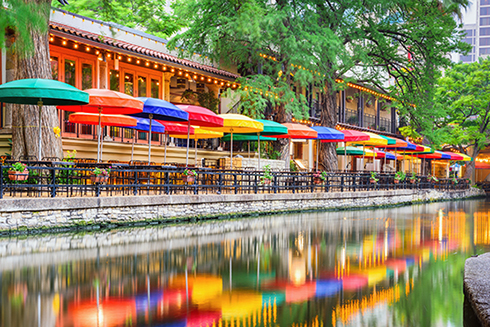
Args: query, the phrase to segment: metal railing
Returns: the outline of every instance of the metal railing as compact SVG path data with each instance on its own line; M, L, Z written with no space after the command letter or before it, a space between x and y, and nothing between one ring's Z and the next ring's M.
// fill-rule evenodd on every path
M195 181L191 183L183 181L185 168L164 166L139 166L113 167L106 183L97 183L92 180L93 167L86 164L86 168L63 166L28 166L29 175L26 181L9 180L8 171L11 166L0 165L0 198L11 197L38 197L119 196L179 194L238 194L283 193L348 192L406 189L434 189L445 190L466 189L470 185L464 180L458 180L458 184L453 184L451 179L442 179L436 183L432 183L424 176L419 176L418 181L412 184L407 180L398 184L394 184L394 174L388 173L378 173L379 182L375 183L370 182L370 173L366 172L353 173L335 172L327 173L324 181L316 178L313 173L278 171L271 173L272 177L270 183L265 179L262 171L235 170L220 170L201 168L195 168L196 174Z

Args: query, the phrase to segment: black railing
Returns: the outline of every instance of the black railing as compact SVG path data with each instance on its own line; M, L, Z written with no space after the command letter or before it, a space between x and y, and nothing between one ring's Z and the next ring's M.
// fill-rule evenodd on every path
M139 166L113 167L109 177L106 183L98 183L92 180L91 176L93 169L97 164L84 164L88 168L62 166L28 166L29 174L26 181L11 180L7 172L11 166L0 165L1 176L0 181L0 198L9 197L41 197L112 196L176 194L242 194L275 193L351 192L403 189L434 189L446 190L465 189L469 187L468 183L464 180L459 180L454 185L451 179L443 179L436 183L432 183L423 176L418 177L418 181L413 183L408 180L397 184L394 183L394 174L386 173L378 173L379 182L375 183L370 182L370 173L365 172L353 173L335 172L327 173L324 181L317 178L312 173L294 172L273 172L271 181L263 180L263 171L195 169L197 176L192 183L183 181L185 168L164 166Z

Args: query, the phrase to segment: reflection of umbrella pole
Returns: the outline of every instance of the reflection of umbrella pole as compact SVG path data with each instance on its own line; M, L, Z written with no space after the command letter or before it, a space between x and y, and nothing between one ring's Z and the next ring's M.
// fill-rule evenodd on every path
M190 132L190 121L188 121L188 125L187 142L186 159L186 168L188 165L189 149Z
M132 146L131 157L131 164L133 161L134 146L135 142L136 130L133 130Z
M260 149L260 133L257 133L258 139L258 168L260 171L261 166L260 168L260 160L261 156Z
M38 159L40 162L41 158L42 140L41 141L42 136L41 131L41 118L42 112L41 112L43 104L42 100L40 99L37 104L38 104L39 114L39 118L38 137Z
M164 137L164 163L166 163L167 147L167 135L165 132Z
M148 147L149 145L148 154L148 163L150 166L151 158L151 150L152 132L152 124L153 114L149 114L149 118L150 120L149 124L148 141Z

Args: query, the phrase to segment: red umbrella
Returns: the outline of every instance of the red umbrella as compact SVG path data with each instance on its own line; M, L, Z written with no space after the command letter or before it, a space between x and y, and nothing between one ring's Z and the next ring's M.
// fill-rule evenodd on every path
M442 152L444 153L451 156L450 160L460 161L464 160L464 157L456 153L451 152L447 151L446 152Z
M344 158L346 157L347 153L347 147L346 143L349 142L362 141L366 141L370 140L370 136L368 134L361 132L353 130L341 130L341 131L344 135ZM346 163L344 170L348 169L347 168L347 165Z
M318 132L307 126L301 124L293 123L283 123L282 125L288 128L288 133L280 135L270 135L271 137L280 138L287 138L289 141L288 147L292 139L314 139L318 137ZM288 169L290 165L288 158L284 168Z
M194 128L191 126L179 124L173 122L163 121L157 120L157 121L165 126L165 139L164 144L165 148L164 153L164 163L166 163L167 146L167 137L169 134L176 135L188 135L186 134L193 135L194 133Z
M189 145L190 133L190 129L191 125L196 125L202 127L223 127L224 123L224 119L220 117L210 110L199 106L179 104L177 107L185 111L189 114L188 127L187 149L186 156L186 167L188 164Z
M137 99L123 93L105 89L89 89L84 91L89 93L89 104L78 106L58 106L57 109L74 112L98 113L100 118L100 114L128 114L141 113L143 110L144 103ZM99 162L101 158L101 123L99 123L97 161Z
M115 126L119 127L136 126L137 124L137 119L132 117L121 115L104 115L100 114L88 113L77 112L70 115L69 118L69 122L76 123L92 125L105 126ZM103 142L101 142L98 151L98 162L102 157L102 152ZM99 130L99 139L100 137L100 128Z

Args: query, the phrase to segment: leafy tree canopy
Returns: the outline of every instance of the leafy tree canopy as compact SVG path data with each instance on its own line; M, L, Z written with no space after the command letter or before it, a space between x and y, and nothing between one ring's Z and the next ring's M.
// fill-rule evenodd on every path
M156 0L104 0L100 1L96 0L70 0L68 5L63 5L56 0L52 0L52 6L59 8L91 18L117 23L125 26L143 31L159 37L168 38L183 27L183 22L167 11L166 5L166 1Z
M441 138L444 139L446 144L454 145L462 152L470 155L475 159L482 149L489 144L490 136L490 59L481 60L478 62L467 64L457 64L452 69L445 71L445 76L440 78L438 82L435 100L435 108L438 115L436 125Z

